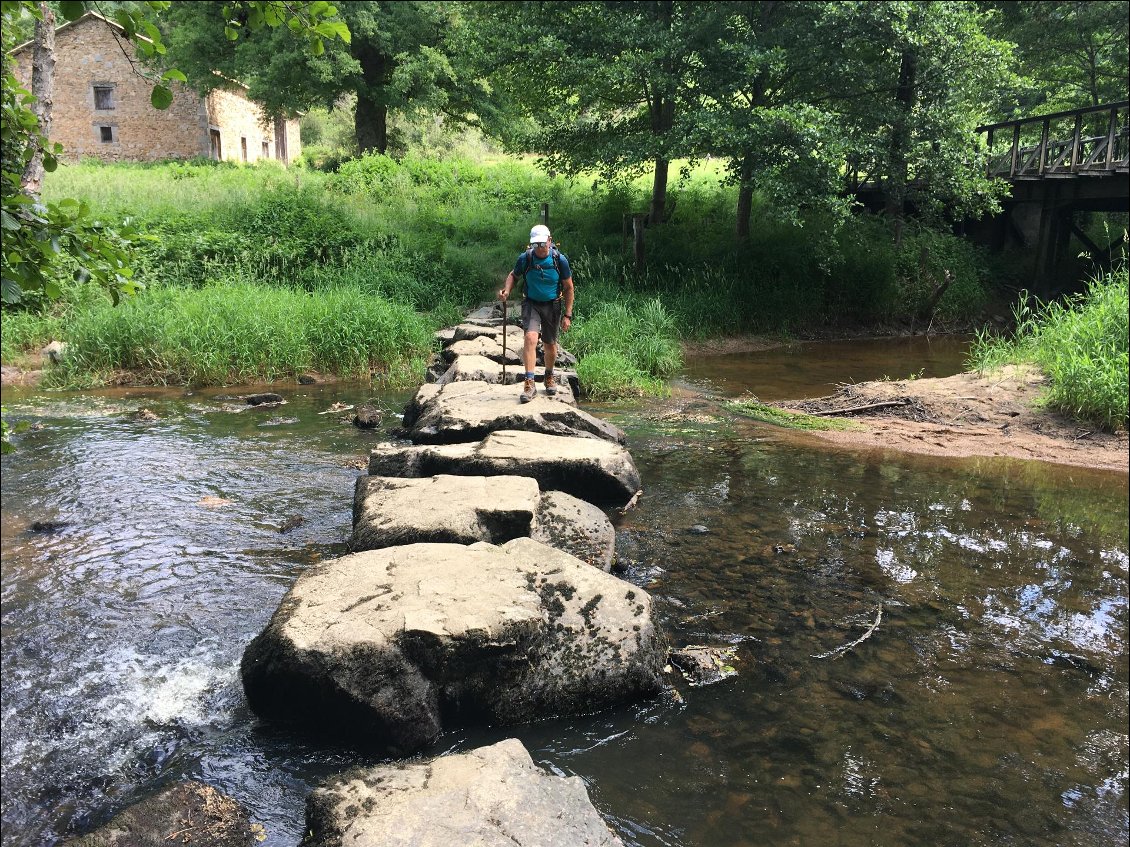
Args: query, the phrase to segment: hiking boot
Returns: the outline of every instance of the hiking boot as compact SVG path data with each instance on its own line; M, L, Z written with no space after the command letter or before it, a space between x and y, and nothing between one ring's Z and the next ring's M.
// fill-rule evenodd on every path
M520 399L520 403L527 403L534 399L536 395L536 387L534 382L531 378L524 380L524 387Z
M547 373L544 378L544 391L547 396L554 396L558 390L557 382L555 376L551 373Z

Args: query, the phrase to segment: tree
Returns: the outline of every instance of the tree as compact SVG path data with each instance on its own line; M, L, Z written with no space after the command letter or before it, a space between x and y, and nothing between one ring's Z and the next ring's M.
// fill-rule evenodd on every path
M231 45L216 37L220 26L212 8L219 3L178 3L166 17L170 53L182 67L188 68L196 86L203 92L223 82L208 71L218 70L249 85L248 96L272 115L290 115L317 105L332 107L346 94L356 94L354 121L359 152L389 150L389 114L411 115L424 110L441 111L458 120L468 119L466 103L473 98L456 69L456 58L449 42L459 27L458 7L452 3L376 0L343 4L340 12L352 35L349 44L335 43L319 55L300 50L281 33L262 29Z
M991 28L995 36L1015 43L1024 87L1014 102L1021 111L1029 114L1038 109L1046 112L1063 110L1127 99L1130 62L1130 3L1125 0L1017 0L1013 2L992 2L983 4L992 13Z
M53 64L51 9L30 0L4 0L0 6L3 51L0 134L0 224L5 242L0 254L0 302L14 304L33 294L53 299L60 295L60 278L69 268L78 279L90 279L106 287L116 303L120 294L133 292L137 287L130 264L131 248L142 236L128 221L115 229L93 218L87 205L67 198L56 203L41 203L38 191L42 171L54 171L62 148L49 142L50 96L40 99L23 87L15 76L11 53L29 18L36 21L37 40L33 74L40 96L49 92L43 83ZM348 29L334 18L337 10L326 1L285 3L280 0L242 0L215 9L223 15L225 37L238 40L242 29L286 28L316 53L324 52L324 38L349 40ZM154 19L171 4L152 0L115 9L112 18L143 59L156 62L166 51ZM167 108L172 99L169 83L186 80L183 72L171 67L161 73L155 64L148 73L153 85L151 100L156 108ZM76 20L89 10L86 2L60 2L59 11L67 21Z
M779 214L795 218L803 208L822 206L841 218L848 210L840 172L844 160L839 128L832 113L809 104L812 98L827 88L822 72L824 55L832 46L819 44L815 39L821 4L813 2L782 2L775 0L700 4L698 14L714 14L719 19L709 28L715 35L694 64L694 91L700 97L683 112L689 146L694 153L721 156L727 163L727 180L738 186L734 233L740 241L748 237L755 191L770 198Z
M688 153L680 117L684 106L696 96L690 87L695 57L709 44L714 15L701 14L700 3L668 0L632 2L518 3L474 3L470 9L480 34L481 72L525 120L523 131L502 138L510 149L542 153L549 168L572 174L597 168L604 179L632 178L652 167L653 182L648 221L656 224L665 218L669 162Z
M975 145L975 127L985 122L999 90L1015 86L1010 45L988 36L986 15L971 2L873 2L853 0L823 6L820 41L842 43L842 49L825 54L824 74L836 81L835 89L813 103L835 110L855 164L880 186L897 243L901 238L902 222L909 204L922 215L939 220L978 216L994 209L1005 187L986 178Z

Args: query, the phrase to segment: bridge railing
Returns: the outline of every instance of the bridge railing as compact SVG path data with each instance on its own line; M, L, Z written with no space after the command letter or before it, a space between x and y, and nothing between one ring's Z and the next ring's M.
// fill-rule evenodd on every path
M1128 124L1130 100L1025 118L978 127L977 132L987 134L988 161L986 173L990 176L1016 180L1095 175L1127 170L1130 147ZM994 149L994 144L1003 138L1009 140L1008 146L1003 150Z

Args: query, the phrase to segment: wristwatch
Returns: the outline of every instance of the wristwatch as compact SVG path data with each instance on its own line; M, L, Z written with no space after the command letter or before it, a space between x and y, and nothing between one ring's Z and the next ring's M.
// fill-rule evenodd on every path
M571 320L573 319L573 315L569 313L568 313L563 316L563 317Z

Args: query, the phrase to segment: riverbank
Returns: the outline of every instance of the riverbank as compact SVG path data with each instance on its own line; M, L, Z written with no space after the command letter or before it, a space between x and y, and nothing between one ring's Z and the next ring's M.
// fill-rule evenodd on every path
M1130 473L1130 445L1126 430L1108 434L1041 407L1039 400L1049 381L1039 370L1028 366L1007 366L982 376L975 373L963 373L943 378L865 382L845 386L830 396L773 404L781 408L808 413L850 418L860 426L847 430L812 431L813 436L844 446L959 457L994 456L1036 460Z

